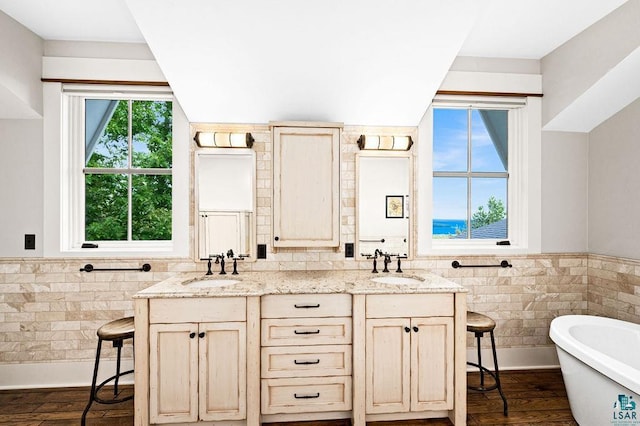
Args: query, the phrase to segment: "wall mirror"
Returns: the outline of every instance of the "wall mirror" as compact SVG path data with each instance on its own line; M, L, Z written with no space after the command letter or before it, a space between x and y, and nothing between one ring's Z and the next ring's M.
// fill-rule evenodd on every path
M393 255L410 256L410 243L412 203L410 197L412 193L412 167L411 154L406 152L359 152L356 157L357 179L357 192L356 213L357 217L356 238L357 242L356 253L362 257L369 255L373 255L376 249Z
M198 214L198 238L197 257L201 259L213 255L226 254L231 249L235 255L249 255L248 260L254 260L255 224L255 152L250 149L219 149L212 151L198 151L196 158L196 183Z

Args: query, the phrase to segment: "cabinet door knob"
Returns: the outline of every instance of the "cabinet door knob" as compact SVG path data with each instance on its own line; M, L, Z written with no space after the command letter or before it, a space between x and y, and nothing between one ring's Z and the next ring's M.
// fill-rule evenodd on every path
M203 338L205 337L205 333L203 332L201 332L198 334L199 338Z
M277 235L274 239L275 241L279 241L279 237Z
M413 329L414 332L418 332L419 330L420 329L416 326L414 326Z
M189 336L191 339L195 338L196 334L195 332L191 332L189 335Z
M411 330L409 327L404 327L405 332L409 333Z

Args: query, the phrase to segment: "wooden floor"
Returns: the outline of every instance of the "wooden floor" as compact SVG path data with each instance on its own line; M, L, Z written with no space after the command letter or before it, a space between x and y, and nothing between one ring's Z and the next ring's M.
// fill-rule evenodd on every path
M573 419L569 407L560 370L535 370L533 371L506 371L501 374L503 389L509 404L509 417L503 417L502 401L496 390L485 394L471 391L468 394L468 425L578 425ZM0 425L27 426L78 425L88 398L88 388L64 388L60 389L45 389L0 391ZM133 400L121 404L105 405L94 403L87 417L87 425L133 425ZM439 426L452 425L447 419L399 422L372 422L367 426ZM334 422L307 422L304 426L349 426L349 421L336 421ZM477 375L469 374L469 384L477 380ZM131 388L127 388L123 392L132 392ZM289 422L287 426L296 426Z

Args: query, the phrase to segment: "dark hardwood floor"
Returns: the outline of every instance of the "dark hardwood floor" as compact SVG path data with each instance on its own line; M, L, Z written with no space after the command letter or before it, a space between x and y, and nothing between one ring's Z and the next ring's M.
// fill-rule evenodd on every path
M482 393L468 391L468 425L555 425L577 425L571 415L560 370L532 370L530 371L506 371L501 374L503 389L509 404L509 417L504 417L502 413L502 401L497 391ZM0 425L29 426L79 425L81 416L88 399L88 388L64 388L58 389L10 390L0 392ZM121 404L105 405L94 403L87 417L87 425L133 425L133 400ZM368 426L438 426L452 425L448 420L435 420L400 422L371 422ZM307 426L349 426L349 421L337 421L333 422L310 422L299 424ZM477 380L477 374L469 374L469 384ZM132 392L131 388L127 387L123 392ZM283 424L272 424L269 426L278 426ZM294 426L291 422L287 426Z

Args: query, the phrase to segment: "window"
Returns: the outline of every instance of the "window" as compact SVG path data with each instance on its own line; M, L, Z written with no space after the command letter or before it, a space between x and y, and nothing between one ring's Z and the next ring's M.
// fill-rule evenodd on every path
M92 252L114 251L118 253L172 251L175 239L176 211L176 177L173 167L175 162L174 145L174 102L171 94L155 88L133 91L129 88L102 88L98 90L84 86L64 86L63 91L61 168L69 172L61 175L61 251L88 251L85 243L90 243Z
M493 98L441 96L435 99L419 126L418 165L418 254L486 254L510 252L539 252L540 236L540 98Z
M433 108L433 218L432 239L508 239L507 214L508 210L507 193L509 175L508 158L508 110L500 109L454 108Z
M172 102L166 100L100 99L84 98L84 146L84 241L162 241L171 240L172 136Z

